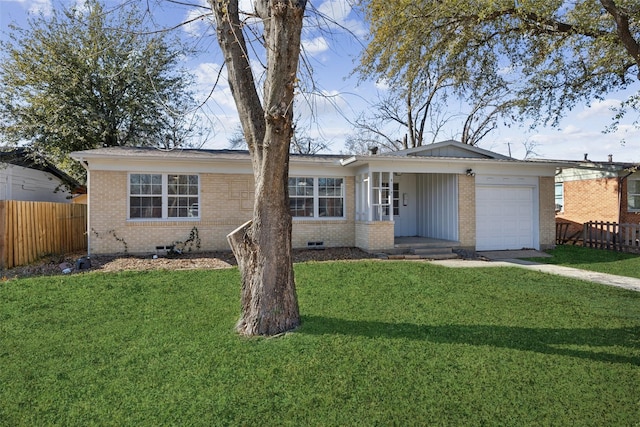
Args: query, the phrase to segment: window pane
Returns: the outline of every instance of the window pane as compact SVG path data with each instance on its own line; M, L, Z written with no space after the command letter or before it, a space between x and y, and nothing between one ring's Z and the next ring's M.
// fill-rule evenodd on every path
M162 197L143 197L130 197L130 218L161 218L162 208Z
M319 217L343 217L343 206L341 198L320 198L319 201Z
M313 217L314 213L313 198L290 198L290 212L293 217Z
M563 193L563 185L562 183L558 183L556 184L555 185L555 194L556 198L558 197L562 197Z
M171 195L178 194L178 186L177 177L175 176L170 175L169 177L168 175L168 186L167 191L168 189L168 194Z
M289 178L289 194L292 196L313 196L313 178Z
M343 188L343 178L318 178L318 193L320 197L327 196L335 196L337 197L342 196Z
M640 210L640 180L636 179L629 179L627 182L627 195L628 203L627 201L628 210Z
M162 195L162 176L158 174L130 174L130 193L133 194Z
M197 200L197 198L191 198L190 201L189 207L187 212L187 216L190 217L198 217L199 215L199 204Z
M343 210L344 203L343 196L343 178L319 178L319 187L318 191L319 199L319 217L342 217L344 213Z
M168 178L168 193L169 197L167 198L168 208L168 218L175 218L198 217L199 213L198 206L199 202L198 197L198 175L170 175Z
M175 218L198 217L198 197L168 197L168 217Z
M130 174L130 192L131 196L129 201L130 207L129 218L161 218L162 212L162 175L158 174Z

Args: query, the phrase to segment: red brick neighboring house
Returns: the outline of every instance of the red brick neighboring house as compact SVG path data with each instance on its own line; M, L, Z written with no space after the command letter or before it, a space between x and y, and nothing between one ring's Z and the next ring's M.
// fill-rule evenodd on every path
M591 221L600 221L624 224L640 224L640 165L636 163L620 162L613 162L611 155L608 161L602 162L588 160L585 154L585 160L579 161L561 161L555 179L555 189L556 221L573 223L569 230L573 232L578 231L584 223Z

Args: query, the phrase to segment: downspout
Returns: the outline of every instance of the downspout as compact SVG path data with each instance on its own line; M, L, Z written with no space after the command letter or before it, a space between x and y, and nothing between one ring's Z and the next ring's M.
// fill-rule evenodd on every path
M89 195L90 181L90 172L88 162L83 158L79 158L78 161L87 172L87 180L86 184L87 192L87 228L86 232L87 238L87 257L91 256L90 250L91 246L91 233L89 232L90 228L90 199Z

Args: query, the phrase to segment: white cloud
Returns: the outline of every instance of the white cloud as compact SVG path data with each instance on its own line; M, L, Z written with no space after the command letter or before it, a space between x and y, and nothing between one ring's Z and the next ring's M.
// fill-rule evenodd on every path
M377 80L374 85L376 89L383 91L385 91L389 90L390 87L387 80L385 79L379 79L381 80Z
M605 99L605 100L593 102L590 107L586 107L583 111L577 114L577 118L582 119L597 117L601 118L610 119L613 115L612 108L619 107L621 102L620 100L614 99Z
M196 97L199 102L205 102L211 106L209 108L217 110L221 112L237 111L235 105L226 77L226 71L220 72L221 65L214 63L200 63L193 72L196 80L197 93Z
M205 34L209 31L211 27L211 23L207 17L203 16L203 10L199 8L195 8L188 11L183 21L187 24L182 25L182 29L192 37L200 37Z
M218 79L218 75L220 72L221 65L216 63L212 63L202 62L196 67L193 72L196 78L196 83L199 85L206 85L211 87L215 84ZM218 83L219 87L221 85L228 86L226 78L224 73L222 73L222 77Z
M0 0L0 2L15 2L20 4L31 13L41 13L45 15L50 15L53 9L52 0Z
M87 3L83 0L75 0L73 7L73 8L78 15L87 15L90 13L90 9L88 7Z
M329 49L329 45L327 41L324 37L320 36L310 40L302 40L302 47L305 53L312 56L325 52Z
M628 162L640 161L640 154L636 148L623 142L640 139L640 130L634 127L621 127L616 133L604 133L593 130L581 129L573 125L558 132L552 129L543 130L531 136L531 140L537 143L536 151L541 158L572 160L582 160L587 153L589 159L596 161L606 161L609 154L613 155L614 161Z
M585 132L580 128L572 124L570 124L561 130L562 134L566 136L567 135L584 135Z
M207 13L211 10L210 5L207 0L197 0L193 7L187 10L187 11L180 23L187 23L181 25L182 30L191 36L196 38L200 38L204 35L212 35L214 24L212 16L207 16Z
M296 114L300 114L304 118L317 118L321 116L334 115L339 115L347 106L347 102L342 94L336 90L325 90L320 92L308 93L300 94L296 99Z
M367 31L362 20L358 19L350 18L353 8L350 1L342 0L328 0L324 2L317 8L319 12L340 27L346 28L357 36L362 37L366 35Z

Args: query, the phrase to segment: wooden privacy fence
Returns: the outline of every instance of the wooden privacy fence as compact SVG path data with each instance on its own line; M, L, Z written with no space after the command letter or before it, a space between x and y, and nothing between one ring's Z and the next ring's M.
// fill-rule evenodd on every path
M54 254L63 254L87 249L86 229L87 225L87 205L44 202L35 202L7 200L0 202L0 267L9 268L30 263L45 255Z
M589 222L584 224L583 234L584 244L587 247L591 247L626 252L631 252L640 253L640 224L621 224L606 222Z

